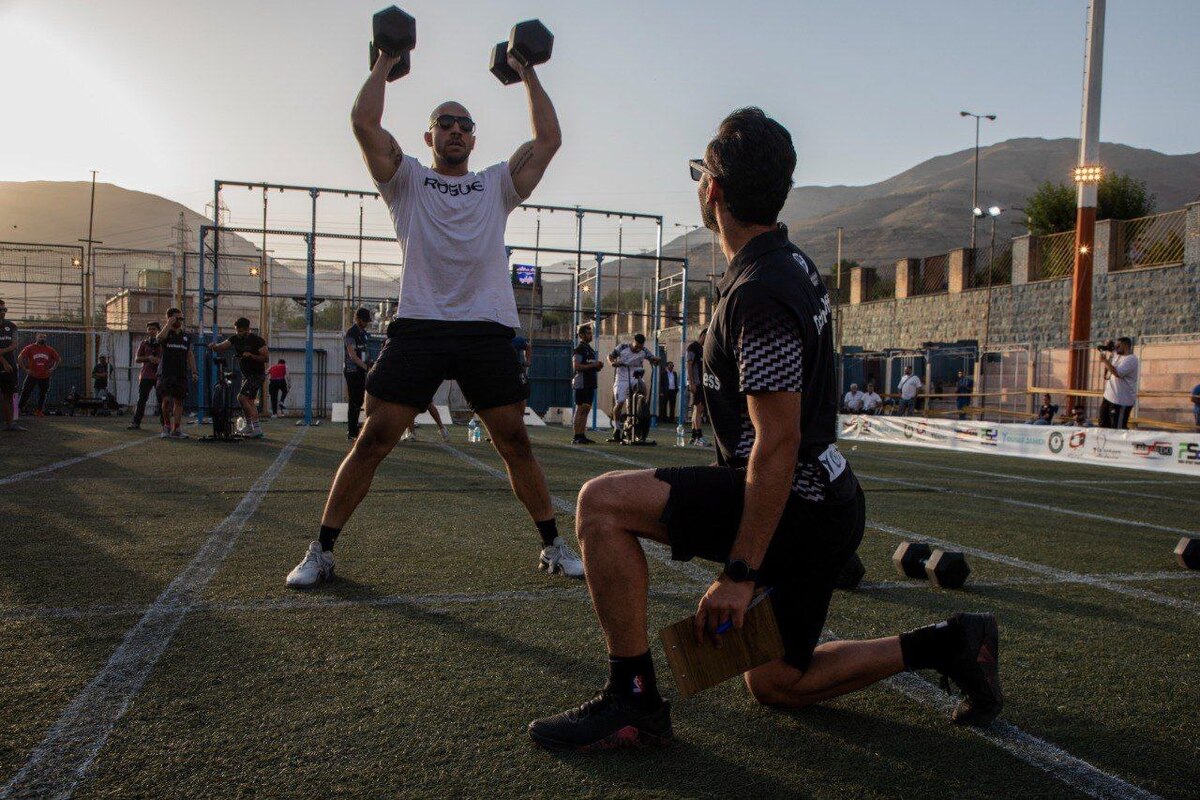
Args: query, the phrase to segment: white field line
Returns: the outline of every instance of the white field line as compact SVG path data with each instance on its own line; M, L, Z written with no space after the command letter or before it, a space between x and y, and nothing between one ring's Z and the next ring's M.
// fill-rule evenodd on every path
M88 685L74 698L20 770L0 790L0 798L70 798L107 739L167 647L189 610L235 545L236 540L291 457L307 429L301 427L224 521L214 528L195 556L165 589L128 632L107 663Z
M12 484L36 476L52 472L95 458L142 444L157 438L156 436L144 436L116 445L89 452L82 455L66 459L40 467L16 473L0 479L0 486Z
M985 729L968 728L969 731L1074 789L1095 798L1111 798L1115 800L1157 800L1158 796L1144 790L1071 755L1054 744L1034 736L1007 722L996 720ZM884 683L919 703L933 706L948 715L954 702L932 684L913 673L903 673L889 679ZM694 580L698 588L707 586L713 579L713 572L692 562L678 562L671 560L668 547L645 539L650 556ZM476 467L502 480L507 480L506 474L448 445L443 448ZM551 496L555 507L573 513L571 504L560 498Z
M861 479L909 487L924 490L1002 503L1013 506L1038 510L1056 514L1094 520L1112 524L1162 531L1184 536L1196 536L1195 531L1099 514L1009 498L925 484L894 478L888 478L860 472L856 470L855 474Z
M359 598L339 598L322 595L293 595L274 599L216 602L199 602L179 609L189 612L260 613L279 611L406 605L435 608L466 604L517 601L531 601L547 597L587 599L584 588L553 590L518 590L482 593L401 594ZM1052 587L1110 581L1124 583L1200 580L1200 572L1179 570L1141 573L1092 573L1079 575L1079 579L1031 576L1001 578L971 582L969 588L1001 588L1015 586ZM145 605L127 604L74 607L0 607L0 620L82 619L141 615L145 609ZM928 590L928 583L914 580L862 581L855 592L886 592L900 590ZM651 587L651 595L675 596L684 590L670 587ZM688 588L685 593L692 596L695 590Z
M1051 488L1061 483L1053 478L1035 478L1007 473L978 470L934 464L921 461L906 461L902 459L890 458L869 454L860 454L871 460L911 467L926 468L966 475L974 475L1035 484ZM1160 500L1191 505L1200 505L1200 499L1188 499L1150 493L1127 491L1114 488L1106 488L1103 493Z

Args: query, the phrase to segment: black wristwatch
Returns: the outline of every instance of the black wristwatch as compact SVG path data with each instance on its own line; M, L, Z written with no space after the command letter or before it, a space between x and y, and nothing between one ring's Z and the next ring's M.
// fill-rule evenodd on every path
M750 567L748 563L743 560L734 560L726 563L723 574L729 577L732 581L737 583L748 582L756 582L758 577L758 570Z

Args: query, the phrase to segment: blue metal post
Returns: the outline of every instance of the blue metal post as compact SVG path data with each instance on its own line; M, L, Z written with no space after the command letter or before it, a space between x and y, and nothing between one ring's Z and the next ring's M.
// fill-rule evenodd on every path
M595 258L596 262L594 286L594 317L595 335L598 336L601 318L601 270L604 256L596 253ZM594 402L593 404L591 429L595 431L598 427L598 410Z
M305 406L303 424L310 427L313 423L312 407L314 351L314 312L316 223L318 190L314 188L309 190L312 201L312 220L310 232L307 238L306 301L305 317L306 321L305 369Z
M199 244L197 323L197 332L202 334L204 323L205 291L205 271L204 267L205 255L205 236L210 227L201 225ZM207 406L207 364L201 373L202 382L199 394L197 419L199 424L203 423ZM186 294L184 300L184 310L186 306Z

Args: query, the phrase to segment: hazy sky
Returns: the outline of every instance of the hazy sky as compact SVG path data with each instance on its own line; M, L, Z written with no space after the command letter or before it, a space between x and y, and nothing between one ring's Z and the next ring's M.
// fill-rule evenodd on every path
M685 159L699 155L719 118L735 107L757 103L790 128L799 150L798 184L873 183L929 157L970 146L974 131L958 110L997 113L1000 120L983 127L984 143L1022 136L1077 136L1087 0L826 0L710 2L523 0L516 2L405 0L402 6L419 20L412 74L388 88L385 122L407 152L427 157L420 137L430 107L449 96L465 101L480 125L475 167L505 158L529 135L523 89L501 86L487 71L488 52L516 20L539 16L556 34L554 59L539 70L561 116L566 143L533 200L544 203L591 205L663 213L670 223L699 221ZM348 109L365 76L370 17L386 0L102 0L0 0L0 105L5 112L0 180L83 180L94 167L105 181L166 195L201 211L216 177L367 188L369 183L348 126ZM1200 61L1195 40L1200 23L1198 0L1113 0L1108 7L1101 138L1173 153L1200 151Z

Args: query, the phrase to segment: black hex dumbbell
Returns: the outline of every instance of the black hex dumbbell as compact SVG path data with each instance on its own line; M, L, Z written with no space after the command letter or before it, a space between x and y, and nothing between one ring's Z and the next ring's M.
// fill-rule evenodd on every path
M1196 570L1200 570L1200 538L1183 537L1179 541L1174 551L1180 565L1186 568Z
M389 82L394 81L408 73L410 69L410 51L416 47L415 19L397 7L391 6L376 13L373 17L373 38L369 48L369 65L372 70L381 53L401 58L389 71L387 78Z
M520 75L509 66L507 59L509 55L524 66L533 66L550 60L553 46L553 35L538 19L522 21L513 27L508 40L497 43L492 49L490 71L503 83L507 85L520 82Z
M957 589L963 585L971 572L962 552L931 549L928 544L917 542L904 542L895 551L892 559L899 575L919 579L927 579L935 586L940 588Z
M865 575L865 566L856 552L846 562L839 573L835 583L836 588L849 591L855 589L859 584Z

